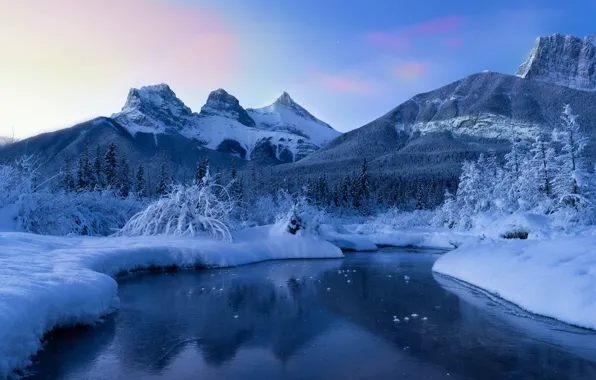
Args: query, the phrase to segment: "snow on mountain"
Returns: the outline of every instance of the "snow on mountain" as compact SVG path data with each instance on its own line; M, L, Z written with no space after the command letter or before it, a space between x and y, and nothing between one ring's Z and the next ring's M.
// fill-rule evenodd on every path
M302 136L310 140L314 144L320 147L341 134L327 124L315 117L297 103L295 103L288 93L284 92L273 104L262 108L252 109L248 109L248 112L253 119L256 120L260 128L273 131L285 131Z
M156 134L178 132L187 127L193 123L194 115L190 108L186 106L166 84L158 84L160 85L147 86L136 89L134 88L130 90L125 104L120 113L112 114L112 118L128 129L133 136L140 132Z
M273 162L294 162L317 150L327 142L340 134L325 123L317 119L295 102L285 93L273 104L265 108L247 110L243 108L237 98L222 89L211 92L199 114L195 113L183 103L166 84L130 89L126 103L121 112L111 116L134 136L138 133L163 134L179 134L196 142L206 148L234 155L249 160L256 158Z
M7 145L13 142L14 139L12 138L1 136L0 137L0 146Z
M569 35L554 34L550 37L538 37L527 60L519 67L516 76L585 91L596 91L596 36L592 35L582 38Z

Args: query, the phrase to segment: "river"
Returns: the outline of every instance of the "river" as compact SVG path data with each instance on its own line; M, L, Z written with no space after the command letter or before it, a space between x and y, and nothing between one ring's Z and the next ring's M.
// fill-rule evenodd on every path
M233 268L135 275L119 279L121 309L97 326L59 330L48 335L45 349L32 360L31 379L330 379L596 379L596 333L528 314L514 306L431 271L432 264L442 253L429 250L385 249L375 253L348 253L344 259L275 261Z

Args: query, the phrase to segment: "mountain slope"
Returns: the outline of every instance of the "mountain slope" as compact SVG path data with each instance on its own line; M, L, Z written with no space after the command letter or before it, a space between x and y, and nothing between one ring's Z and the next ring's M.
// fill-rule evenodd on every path
M249 114L258 124L259 128L271 131L284 131L308 138L312 143L320 147L324 145L340 134L330 126L315 117L293 100L288 93L284 92L273 104L265 107L253 109L247 109Z
M142 164L149 175L153 175L153 179L149 178L154 188L157 180L156 176L163 161L168 164L168 172L178 178L191 178L195 173L197 162L208 158L215 168L229 168L234 157L229 155L206 149L199 149L196 143L176 133L164 134L156 134L139 131L133 136L125 126L121 125L116 119L101 117L74 126L69 128L32 137L4 147L0 147L0 162L14 159L25 154L32 154L37 156L43 165L41 169L47 174L53 175L60 170L66 159L70 162L71 169L75 168L78 160L88 144L91 158L95 156L97 148L104 155L111 143L116 143L119 161L124 156L132 169ZM242 161L237 160L237 166L243 166Z
M509 150L509 142L511 138L535 136L539 133L552 131L559 121L564 104L571 104L585 133L591 138L587 153L596 161L596 101L596 92L586 92L509 75L487 72L472 75L433 91L417 95L367 125L339 136L321 149L293 165L283 165L270 169L271 179L292 177L301 182L315 179L322 174L326 174L330 182L343 181L346 175L358 173L363 158L367 158L369 174L394 182L398 181L424 183L428 185L441 183L455 186L463 160L474 158L480 153L493 150L501 154ZM433 199L439 199L444 189L437 185Z

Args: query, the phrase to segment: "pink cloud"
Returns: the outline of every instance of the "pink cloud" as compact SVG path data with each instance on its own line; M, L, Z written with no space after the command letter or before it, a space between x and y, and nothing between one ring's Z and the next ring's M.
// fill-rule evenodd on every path
M395 50L400 51L407 50L411 47L413 39L418 36L443 34L455 31L460 28L463 23L463 18L458 16L450 16L439 18L422 22L417 24L410 25L393 32L380 32L376 31L367 33L364 38L370 43L388 50ZM459 47L458 42L455 38L449 40L450 47Z
M459 28L463 23L463 19L458 16L449 16L427 21L414 25L413 28L417 33L424 34L440 34L450 32L455 30Z
M463 46L463 41L461 38L457 37L449 37L451 38L446 38L444 41L445 46L451 49L457 49Z
M376 32L372 32L365 35L366 40L376 45L384 48L390 50L396 50L400 51L409 49L411 44L409 38L399 35L388 33Z
M402 79L415 79L423 76L427 74L428 70L428 64L424 62L412 61L413 62L408 62L400 64L395 68L395 72L398 77Z
M325 77L322 81L323 86L329 89L341 92L352 93L367 93L371 91L373 86L369 82L345 77L333 76L335 77Z

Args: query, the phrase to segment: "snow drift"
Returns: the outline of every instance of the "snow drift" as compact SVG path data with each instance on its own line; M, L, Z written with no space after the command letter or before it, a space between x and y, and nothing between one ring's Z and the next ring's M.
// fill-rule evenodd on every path
M274 259L323 258L334 258L343 257L340 249L323 240L286 234L272 235L263 227L235 235L235 244L204 238L196 238L167 236L95 238L85 237L55 237L18 233L0 233L0 378L9 376L14 370L26 367L30 362L30 357L42 348L41 341L45 333L57 327L94 323L117 308L119 304L116 282L112 276L137 270L174 267L185 268L214 267L227 267Z
M455 278L483 289L521 307L530 312L562 321L573 325L596 330L596 239L592 237L570 237L544 241L532 240L499 241L492 244L466 245L448 253L437 260L433 267L433 271Z

